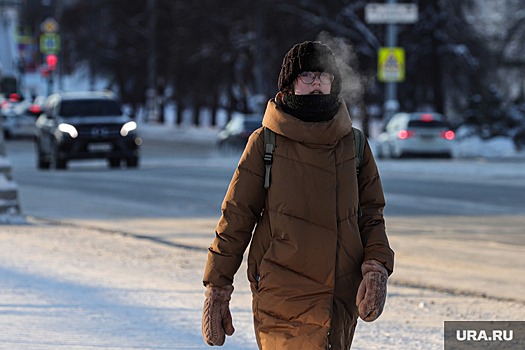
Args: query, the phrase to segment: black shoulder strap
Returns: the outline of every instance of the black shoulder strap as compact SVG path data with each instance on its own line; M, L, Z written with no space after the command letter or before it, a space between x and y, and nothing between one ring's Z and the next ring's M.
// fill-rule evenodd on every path
M273 154L275 147L275 133L267 127L264 127L264 155L265 171L264 188L267 189L270 187L270 176L271 168L273 161Z
M352 126L353 132L354 130L355 146L356 169L356 173L359 183L359 177L361 166L361 164L363 159L365 140L365 136L363 132L363 131ZM362 217L362 209L360 201L359 200L358 207L358 217Z
M355 141L355 145L356 155L355 153L356 161L356 173L358 177L359 175L364 152L365 138L363 131L354 127L352 127L352 128L354 132Z

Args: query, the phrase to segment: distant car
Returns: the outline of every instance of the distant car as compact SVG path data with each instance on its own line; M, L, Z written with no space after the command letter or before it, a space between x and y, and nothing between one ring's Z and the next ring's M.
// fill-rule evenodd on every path
M66 169L68 161L76 159L93 159L100 158L107 159L110 167L115 168L120 167L121 161L125 161L128 167L137 167L139 162L139 153L141 140L137 133L137 124L128 116L123 114L120 105L111 93L101 92L65 92L51 95L45 100L42 113L36 122L36 134L35 138L37 158L37 168L42 169L49 169L52 165L58 169Z
M217 143L219 148L241 149L245 147L249 136L257 129L262 126L262 114L241 114L233 117L218 134Z
M39 113L38 107L36 107L31 103L20 95L16 94L12 94L0 104L0 114L2 118L2 124L4 136L5 139L9 139L19 137L33 137L35 130L35 123Z
M455 134L447 122L443 115L436 113L397 113L388 121L385 127L385 131L378 136L378 142L377 153L378 158L399 158L409 156L430 156L451 158L453 149Z

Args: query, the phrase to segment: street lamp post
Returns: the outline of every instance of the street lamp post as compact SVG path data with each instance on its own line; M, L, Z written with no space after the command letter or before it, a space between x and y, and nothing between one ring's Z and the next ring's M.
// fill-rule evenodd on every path
M395 0L387 0L387 3L371 3L366 5L365 10L365 19L367 23L374 24L386 24L386 47L393 50L397 45L397 24L403 23L408 24L417 22L418 18L418 8L416 4L405 3L397 4ZM391 56L393 62L395 62L394 66L397 66L393 75L383 76L385 84L385 90L384 113L383 118L386 123L399 109L399 103L397 97L397 82L404 80L404 62L401 68L397 57Z
M384 117L385 122L389 120L399 109L399 103L397 99L397 82L387 82L385 88ZM397 25L394 23L388 23L386 27L386 33L387 47L397 47ZM395 4L397 0L388 0L388 4Z
M157 100L156 77L156 45L155 41L156 19L155 9L156 5L155 0L147 0L148 28L148 53L147 57L148 77L148 82L146 92L146 121L157 120L159 115L158 111Z

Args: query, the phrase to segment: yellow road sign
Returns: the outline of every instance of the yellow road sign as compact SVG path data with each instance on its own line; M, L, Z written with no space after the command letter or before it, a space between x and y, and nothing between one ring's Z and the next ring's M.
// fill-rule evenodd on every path
M405 53L403 48L397 47L381 47L378 53L378 80L382 82L401 82L405 80Z
M57 21L53 18L52 17L48 17L41 23L40 28L42 32L47 33L57 33L59 30L59 25Z

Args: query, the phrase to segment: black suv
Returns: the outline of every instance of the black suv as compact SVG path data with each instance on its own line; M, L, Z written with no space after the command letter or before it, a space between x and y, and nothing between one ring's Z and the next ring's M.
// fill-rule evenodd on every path
M35 136L37 159L37 165L39 169L49 169L52 164L57 169L66 169L68 160L103 158L108 159L109 166L113 168L119 167L123 159L129 167L137 167L139 162L139 149L142 141L137 134L137 124L128 116L123 113L119 104L111 93L101 92L70 92L52 94L45 101L43 107L43 114L36 120L36 132Z

